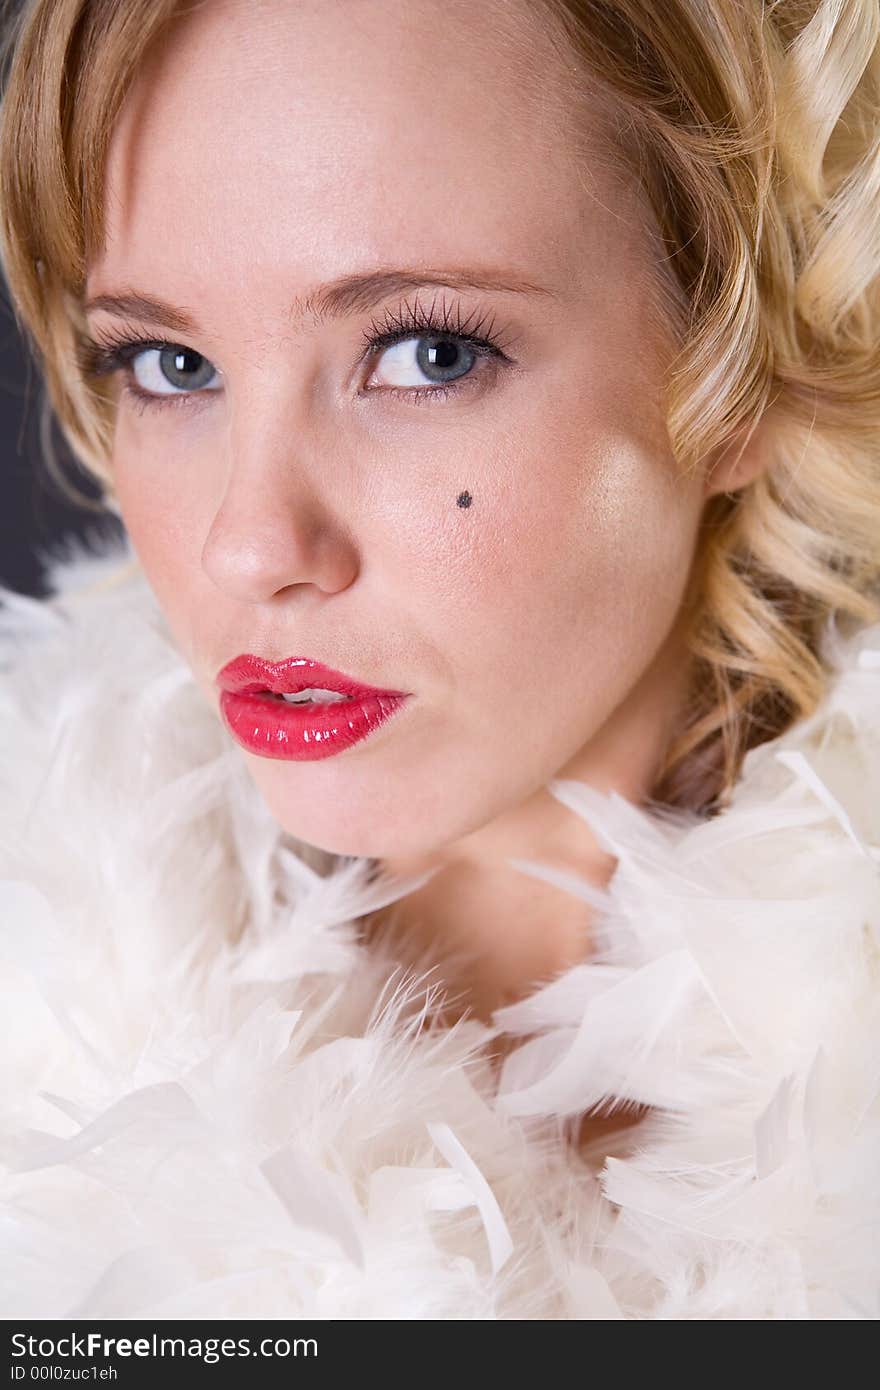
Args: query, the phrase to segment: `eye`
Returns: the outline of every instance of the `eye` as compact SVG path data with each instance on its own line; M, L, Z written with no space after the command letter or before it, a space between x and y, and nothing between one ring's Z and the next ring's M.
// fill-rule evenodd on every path
M436 387L455 382L471 373L479 355L476 349L464 340L453 335L447 336L434 335L408 338L394 343L382 352L377 366L378 380L371 378L379 386L402 388Z
M495 329L494 316L476 310L464 316L461 304L434 303L427 309L416 300L415 304L404 303L396 313L387 312L383 324L371 323L362 340L365 350L379 363L368 386L382 395L391 395L412 404L436 402L479 386L487 386L502 364L512 364Z
M212 377L217 376L216 370L208 359L191 349L181 345L167 344L141 350L130 357L130 370L136 384L145 395L174 395L201 390L208 386Z

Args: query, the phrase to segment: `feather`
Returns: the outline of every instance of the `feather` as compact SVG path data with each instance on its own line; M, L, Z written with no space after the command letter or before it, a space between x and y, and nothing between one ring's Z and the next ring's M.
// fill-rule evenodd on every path
M729 806L711 820L642 806L574 779L552 779L548 789L615 861L608 881L532 857L511 858L511 868L554 885L590 911L591 955L495 1013L490 1023L448 1017L445 962L405 966L390 937L367 944L360 919L422 887L432 874L390 879L371 861L328 854L281 831L179 653L130 548L124 542L97 556L77 548L52 558L48 602L0 590L0 1006L6 1027L0 1112L0 1310L6 1318L802 1319L880 1317L880 793L880 624L847 633L831 622L823 648L834 678L813 714L748 752ZM629 1114L637 1104L643 1117L578 1150L572 1139L584 1117Z

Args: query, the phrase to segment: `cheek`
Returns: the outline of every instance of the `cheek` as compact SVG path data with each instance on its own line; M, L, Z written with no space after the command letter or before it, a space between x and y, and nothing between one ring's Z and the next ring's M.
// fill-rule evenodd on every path
M187 497L183 483L185 470L167 467L173 452L163 450L157 431L153 446L148 448L132 434L120 417L114 449L113 476L114 488L126 530L148 581L182 650L188 652L191 641L187 614L194 573L193 558L189 552L196 534L197 499Z
M526 688L532 697L545 699L548 682L559 691L591 689L611 695L645 668L675 619L684 593L696 539L701 500L694 486L677 479L673 464L625 440L613 440L544 458L474 488L474 501L446 542L439 536L433 571L442 575L443 592L432 589L445 625L434 637L458 665L459 693L473 695L475 684L488 694Z

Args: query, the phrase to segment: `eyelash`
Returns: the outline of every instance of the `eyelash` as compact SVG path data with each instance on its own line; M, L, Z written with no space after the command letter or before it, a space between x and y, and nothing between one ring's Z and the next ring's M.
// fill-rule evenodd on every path
M461 317L461 305L456 305L454 317L444 305L440 314L435 313L435 304L427 311L417 304L404 304L396 315L388 311L381 325L373 321L362 336L362 358L412 337L439 337L463 342L480 357L511 362L494 330L494 319L484 328L486 314L473 323ZM108 329L100 338L80 337L76 349L79 368L86 378L96 379L110 376L120 370L123 374L123 390L139 414L151 409L188 408L201 396L213 394L205 389L155 394L144 391L133 382L132 363L137 356L148 350L186 347L170 340L147 339ZM430 398L446 398L474 385L481 374L470 371L461 380L431 387L381 387L382 392L419 404Z

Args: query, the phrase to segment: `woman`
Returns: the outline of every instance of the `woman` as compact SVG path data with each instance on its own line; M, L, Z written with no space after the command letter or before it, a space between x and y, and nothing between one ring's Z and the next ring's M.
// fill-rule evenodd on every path
M876 161L880 144L880 44L875 0L534 2L172 5L168 0L30 0L11 29L0 147L4 259L16 316L38 353L60 427L125 524L130 553L52 560L53 604L7 594L5 1002L11 1016L6 1316L299 1316L377 1318L833 1318L877 1316L876 950L880 919L880 387Z

